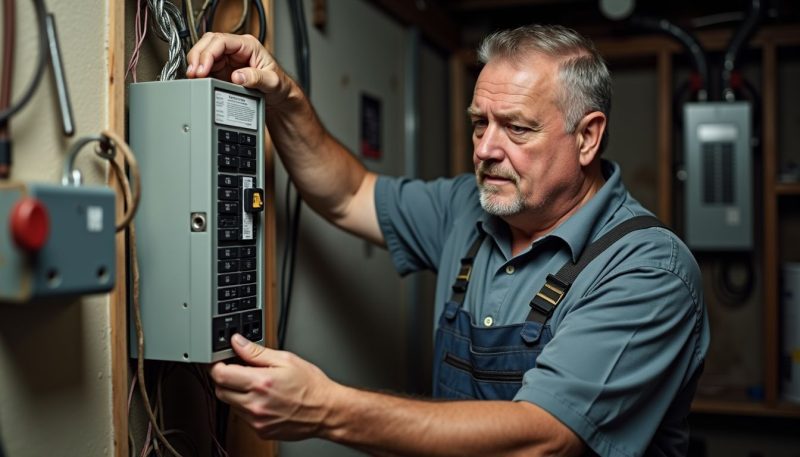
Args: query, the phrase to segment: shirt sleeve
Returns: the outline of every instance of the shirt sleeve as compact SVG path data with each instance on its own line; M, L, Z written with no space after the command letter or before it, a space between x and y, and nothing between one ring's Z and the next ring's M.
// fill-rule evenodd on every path
M706 332L699 278L688 278L673 269L647 265L640 265L618 270L603 278L574 304L559 323L553 338L545 347L537 360L537 366L527 372L515 400L531 402L545 409L576 433L594 451L603 456L637 456L643 454L676 397L692 380L702 365Z
M437 271L445 242L455 220L463 213L463 209L472 207L477 199L474 177L469 175L463 175L456 178L426 181L380 176L375 185L375 202L378 221L393 262L398 272L403 275L425 269Z

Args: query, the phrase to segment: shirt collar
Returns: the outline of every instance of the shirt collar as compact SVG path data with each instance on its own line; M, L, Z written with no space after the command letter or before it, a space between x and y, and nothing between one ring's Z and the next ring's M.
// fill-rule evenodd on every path
M615 162L601 159L601 167L603 175L606 181L596 194L574 214L548 234L534 241L533 245L539 244L546 239L553 237L563 240L569 248L573 263L577 261L585 246L599 234L608 221L623 203L626 195L626 189L622 183L620 168ZM510 259L510 232L506 223L496 216L483 212L476 225L479 231L483 231L494 239L506 255Z

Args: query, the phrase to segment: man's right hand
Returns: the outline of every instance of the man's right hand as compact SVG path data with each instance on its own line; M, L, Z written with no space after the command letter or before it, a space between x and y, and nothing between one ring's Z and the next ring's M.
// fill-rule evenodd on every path
M201 78L210 76L264 92L267 106L275 107L280 105L288 99L291 92L296 86L267 50L252 35L244 35L208 32L194 45L187 55L188 67L186 73L187 78Z

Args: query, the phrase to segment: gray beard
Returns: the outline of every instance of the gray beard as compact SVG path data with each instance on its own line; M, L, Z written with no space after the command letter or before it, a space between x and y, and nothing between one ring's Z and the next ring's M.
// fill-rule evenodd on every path
M507 203L497 201L494 197L497 191L493 186L479 185L480 204L485 211L490 214L501 217L519 214L524 208L524 201L518 190L515 194L513 200Z

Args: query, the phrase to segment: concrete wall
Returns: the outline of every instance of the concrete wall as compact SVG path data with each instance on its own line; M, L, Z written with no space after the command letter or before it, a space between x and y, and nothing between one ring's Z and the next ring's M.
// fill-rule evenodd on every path
M407 374L413 363L423 371L429 363L426 354L408 353L409 338L425 338L430 342L431 316L419 328L409 324L410 303L408 281L398 278L386 253L334 228L304 207L302 214L298 259L286 347L318 365L333 379L351 385L372 389L406 391L409 383ZM353 151L357 151L359 136L359 102L364 92L380 99L382 111L382 158L362 160L370 170L396 175L404 174L404 78L409 35L405 28L364 0L343 0L328 3L329 22L324 34L310 26L311 70L311 98L322 120L335 137ZM446 61L423 45L421 69L423 82L428 83L418 102L425 115L421 131L420 168L427 174L445 173L447 144ZM286 2L275 2L276 57L290 73L295 74L293 39ZM351 450L318 439L302 442L281 444L281 456L304 456L311 455L342 456L358 454ZM279 168L276 186L279 203L283 201L285 173ZM279 225L278 247L282 248L286 236ZM285 209L279 205L279 220L283 220ZM306 13L310 14L312 2L306 1Z
M0 305L0 436L9 456L99 456L112 454L109 302L106 296L99 295L85 298L19 306ZM67 80L70 89L77 132L72 140L62 138L58 108L50 70L46 72L32 102L11 121L11 130L15 150L12 180L59 182L64 159L69 145L79 136L99 133L107 124L107 52L108 18L106 2L94 0L81 1L49 0L46 5L56 16ZM16 55L13 84L14 100L20 96L32 75L37 53L37 28L31 2L17 2ZM104 164L86 152L77 163L88 182L105 183Z

